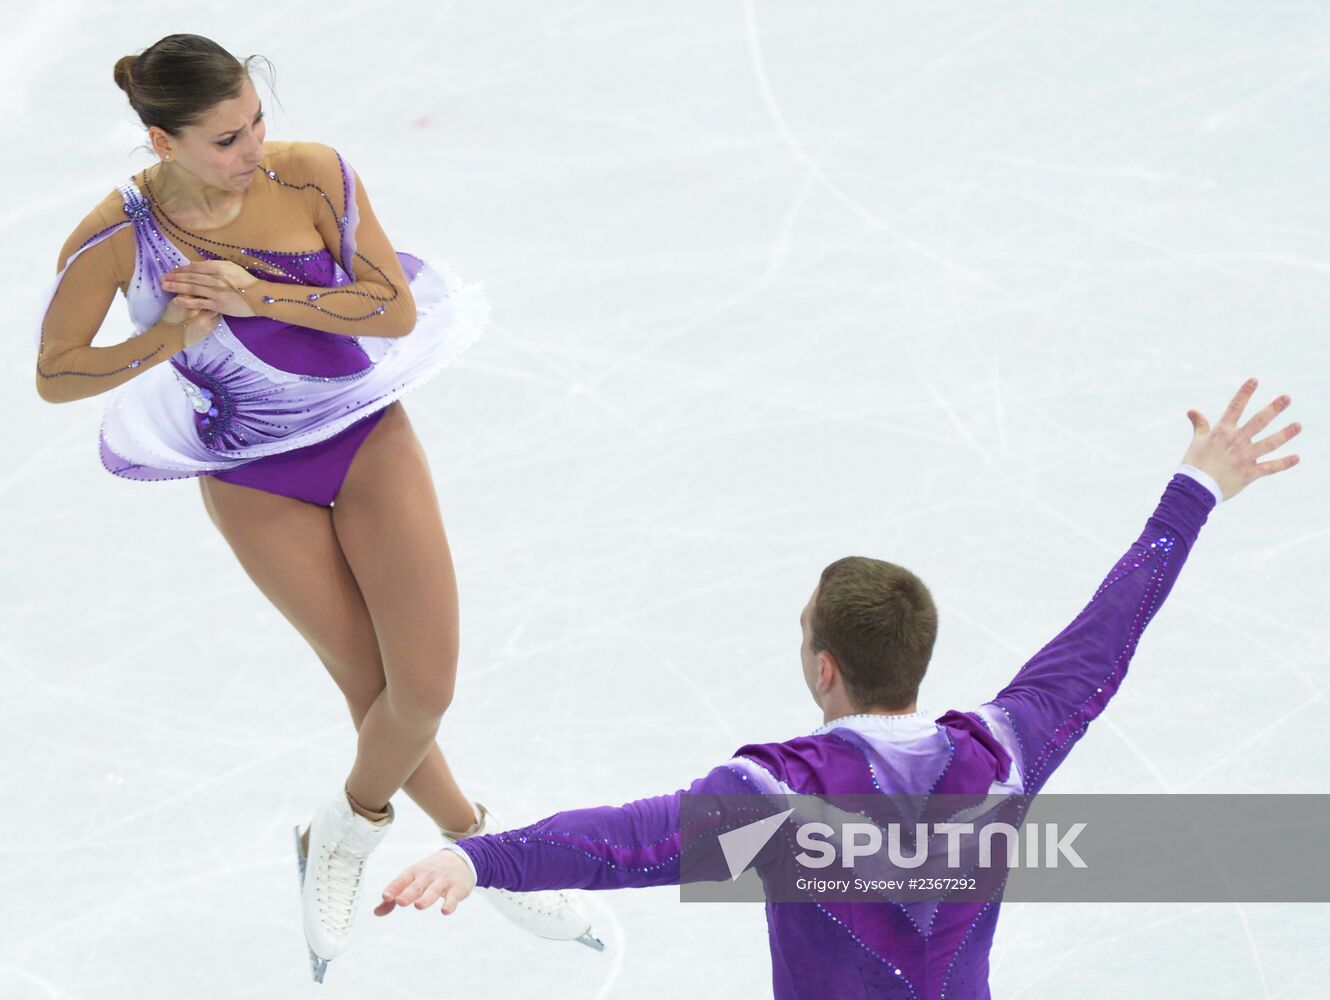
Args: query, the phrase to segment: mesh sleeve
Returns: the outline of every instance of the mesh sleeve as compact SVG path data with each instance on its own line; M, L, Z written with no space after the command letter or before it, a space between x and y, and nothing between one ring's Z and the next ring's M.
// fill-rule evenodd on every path
M102 326L117 291L125 288L133 272L135 245L133 230L119 208L120 198L117 192L92 211L71 234L60 251L55 281L47 304L40 317L37 335L36 389L46 401L63 402L92 396L110 390L169 357L183 347L183 331L176 324L162 324L109 346L95 348L90 344Z
M416 321L416 309L401 262L378 221L364 187L357 174L332 147L316 142L299 142L293 146L282 181L304 190L307 210L324 243L351 280L348 284L330 288L261 281L251 297L258 314L332 333L377 336L401 336L410 332Z

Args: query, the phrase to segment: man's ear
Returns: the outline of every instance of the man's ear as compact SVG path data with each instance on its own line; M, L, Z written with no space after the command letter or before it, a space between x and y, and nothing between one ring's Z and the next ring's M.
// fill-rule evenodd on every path
M817 688L820 692L828 692L834 685L839 672L838 667L834 659L827 651L823 650L817 654L818 669Z

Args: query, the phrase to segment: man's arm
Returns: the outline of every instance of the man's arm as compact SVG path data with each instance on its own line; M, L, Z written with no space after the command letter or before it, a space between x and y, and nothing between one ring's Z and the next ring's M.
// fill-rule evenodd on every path
M717 835L780 811L779 798L769 801L761 792L779 793L774 779L753 762L736 757L674 793L636 800L617 807L605 806L561 811L526 827L461 840L409 867L385 889L376 913L386 915L396 906L414 903L419 910L444 897L447 913L476 885L522 891L563 888L606 889L643 887L725 879L731 877ZM683 810L685 796L745 796L754 802L750 810L726 797L724 808ZM749 865L760 867L778 847L774 838Z
M683 816L684 795L749 795L762 789L753 785L758 766L737 757L672 794L639 799L617 807L603 806L562 811L527 827L459 841L455 849L466 854L475 871L478 885L525 891L550 888L608 889L679 884L681 880L681 851L709 851L718 833L765 816L755 798L756 813L751 815L727 808L724 815L701 817L702 809ZM701 881L729 877L719 851L702 856L690 853L685 881Z
M1214 430L1199 411L1188 411L1195 434L1178 473L1174 474L1140 536L1115 563L1086 607L1063 631L1038 652L980 713L998 730L999 737L1014 744L1026 794L1035 794L1119 688L1143 632L1169 594L1210 511L1222 500L1231 498L1257 478L1289 468L1299 460L1296 454L1262 464L1255 460L1280 446L1301 430L1295 423L1257 443L1251 439L1292 401L1282 395L1240 427L1236 424L1257 385L1253 378L1240 388Z
M1119 689L1142 633L1169 594L1204 523L1217 502L1209 488L1185 472L1176 473L1169 482L1156 509L1138 537L1112 567L1090 601L1075 619L1022 667L1011 682L989 703L1002 711L1015 737L1025 793L1034 794Z

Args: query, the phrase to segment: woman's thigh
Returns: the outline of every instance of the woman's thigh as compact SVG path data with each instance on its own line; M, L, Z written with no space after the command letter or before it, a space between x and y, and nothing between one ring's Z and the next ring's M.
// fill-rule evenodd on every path
M198 477L206 509L246 572L264 595L303 636L323 662L353 708L361 717L385 684L373 622L337 538L330 509L291 498L206 477Z
M457 589L453 563L427 459L400 401L389 406L384 416L358 449L333 506L332 523L340 546L365 602L378 641L390 702L396 710L439 716L451 701L455 681L459 636Z

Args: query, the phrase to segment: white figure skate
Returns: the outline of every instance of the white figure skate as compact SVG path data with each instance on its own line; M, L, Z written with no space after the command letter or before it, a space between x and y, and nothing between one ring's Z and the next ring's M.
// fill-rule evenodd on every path
M297 856L299 881L302 892L302 901L306 869L306 856L302 842L302 833L299 824L294 826L295 848ZM327 962L316 955L311 947L308 950L313 980L318 983L322 983L326 972Z
M576 941L598 951L604 951L605 944L591 933L591 920L573 893L562 890L543 890L519 892L498 888L477 886L475 891L483 896L504 916L519 927L541 938ZM477 802L475 806L480 816L479 822L463 833L440 829L445 840L453 844L467 837L484 835L507 829L486 807Z
M352 809L344 791L339 791L335 798L317 812L309 828L308 858L301 853L300 830L296 826L297 852L300 857L303 919L315 980L321 982L328 961L340 955L348 944L362 893L365 861L387 833L395 816L390 803L387 818L375 822L362 816Z

